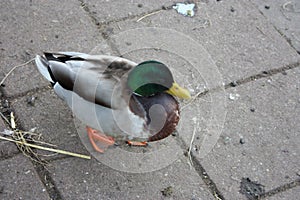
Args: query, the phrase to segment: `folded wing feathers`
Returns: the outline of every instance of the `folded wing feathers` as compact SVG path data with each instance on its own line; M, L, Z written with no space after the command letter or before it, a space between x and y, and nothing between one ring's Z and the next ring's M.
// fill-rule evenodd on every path
M57 82L65 89L73 91L87 100L106 107L111 107L111 98L114 87L118 80L113 77L108 77L106 72L111 70L112 62L114 67L116 66L122 68L127 71L138 64L123 58L103 55L91 55L74 52L59 52L57 53L45 53L44 57L37 55L35 61L39 71L46 79L53 83ZM118 70L117 68L112 70Z

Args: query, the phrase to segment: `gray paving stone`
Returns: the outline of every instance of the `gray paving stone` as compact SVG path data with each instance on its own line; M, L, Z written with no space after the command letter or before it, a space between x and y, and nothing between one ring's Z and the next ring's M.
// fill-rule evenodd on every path
M31 162L25 157L21 155L19 155L9 159L0 161L0 198L4 200L13 199L50 199L47 192L39 178Z
M84 4L88 7L92 15L95 16L100 23L117 20L116 21L126 18L131 17L145 13L151 12L152 10L156 10L160 9L164 6L166 7L174 4L174 2L170 0L154 1L156 0L145 1L147 0L139 1L133 1L129 0L121 1L121 2L117 0L101 0L99 1L95 0L91 0L87 1L83 0Z
M265 192L298 179L300 162L299 151L300 153L298 130L300 130L299 118L300 114L300 95L299 91L300 87L299 77L300 67L287 71L287 75L279 74L248 83L234 88L227 89L228 94L238 94L238 98L233 101L228 100L226 122L221 137L213 150L201 162L208 173L226 199L247 199L240 192L240 183L242 178L247 178L264 186Z
M74 125L72 114L70 110L64 102L56 95L52 89L50 89L43 92L32 94L36 99L33 107L27 103L28 95L21 98L15 99L12 103L14 109L18 118L22 119L21 123L24 129L29 130L33 128L37 128L36 132L42 134L42 141L57 145L56 149L57 148L74 152L87 154L87 152L81 143ZM44 151L43 150L42 154L50 154ZM52 156L48 158L53 158L56 156Z
M1 47L0 54L0 78L1 80L8 71L15 66L25 62L44 51L74 51L89 52L94 48L95 44L99 44L102 41L99 33L89 17L82 8L79 1L75 0L69 1L65 0L58 3L51 1L44 2L36 1L6 1L1 4L0 13L1 11L0 36ZM6 90L9 96L35 88L45 86L48 84L39 74L32 63L16 69L6 81Z
M156 27L171 29L180 32L193 39L207 51L223 76L224 82L229 83L230 81L239 79L271 69L281 67L285 65L299 61L300 57L297 53L251 2L244 2L232 0L228 1L203 1L198 4L198 10L193 18L185 17L179 14L174 10L170 10L162 11L137 22L138 18L123 21L110 24L114 34L137 28ZM143 34L129 34L115 45L123 52L127 49L132 49L141 44L148 44ZM168 39L174 41L172 47L174 51L191 44L184 44L185 38L170 32ZM153 46L158 49L165 49L169 47L162 42L155 44L155 41L151 41ZM200 62L197 67L204 68L203 63ZM158 40L163 36L157 33ZM208 54L202 53L203 56Z
M294 188L293 188L286 191L278 194L271 197L266 198L266 200L285 200L298 199L300 194L300 188L299 186Z
M278 30L284 35L285 35L295 49L300 53L300 24L299 20L300 16L300 5L299 1L295 0L290 1L284 0L286 1L280 0L252 0L258 7L259 9Z
M1 160L14 154L16 154L20 151L18 150L16 145L10 142L6 141L4 141L0 140L0 160ZM6 127L4 122L0 116L0 132L2 132L6 129L8 128ZM3 136L1 133L0 135Z
M15 154L18 154L19 152L18 148L17 147L17 146L10 142L6 141L1 141L0 144L0 158L1 158L0 160L4 159L11 156Z
M150 173L137 174L133 174L117 171L107 167L95 160L89 160L91 161L71 158L54 161L50 164L54 167L50 169L57 188L61 191L64 199L204 199L214 199L198 175L187 163L187 159L184 157L164 169ZM163 189L165 192L165 197L162 193Z

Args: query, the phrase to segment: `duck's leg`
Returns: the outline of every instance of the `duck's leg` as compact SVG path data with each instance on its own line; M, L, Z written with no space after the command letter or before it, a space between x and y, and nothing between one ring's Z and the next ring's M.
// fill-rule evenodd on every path
M143 142L137 141L133 141L130 140L126 141L127 144L131 146L147 146L148 144L148 142L146 141L141 141Z
M113 137L107 136L99 131L91 128L87 126L87 128L86 126L88 136L90 141L92 145L95 150L101 153L103 153L105 149L109 146L113 145L115 142ZM96 141L100 142L100 143L102 147L100 148L96 143Z

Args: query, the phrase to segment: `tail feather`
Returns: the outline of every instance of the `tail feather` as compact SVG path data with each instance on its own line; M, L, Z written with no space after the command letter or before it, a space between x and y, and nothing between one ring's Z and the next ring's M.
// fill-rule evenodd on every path
M38 55L35 58L35 62L37 67L39 71L46 79L52 83L56 83L55 82L52 78L49 71L49 65L48 61L43 57Z

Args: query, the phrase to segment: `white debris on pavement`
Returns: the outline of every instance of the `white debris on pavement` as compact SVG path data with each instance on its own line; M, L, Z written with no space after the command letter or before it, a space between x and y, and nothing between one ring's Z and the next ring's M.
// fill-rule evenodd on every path
M173 9L177 10L177 12L185 16L188 16L193 17L194 15L194 10L193 10L195 6L195 4L191 3L192 4L176 3L175 7L174 5L173 8Z
M30 129L29 132L34 133L37 129L37 127L34 127Z
M237 98L241 95L237 94L230 93L229 95L229 99L233 101L239 99Z
M11 135L15 132L14 131L6 129L5 128L3 132L0 132L5 135Z

